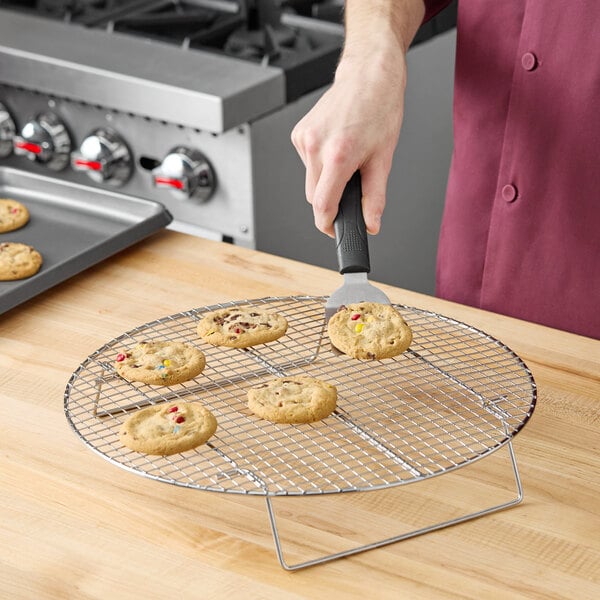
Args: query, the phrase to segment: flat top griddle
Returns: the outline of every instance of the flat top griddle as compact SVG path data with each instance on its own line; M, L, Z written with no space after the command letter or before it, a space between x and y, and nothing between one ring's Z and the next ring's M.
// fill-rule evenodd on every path
M114 192L58 180L6 167L0 167L0 198L11 198L24 204L30 212L30 222L16 231L0 233L0 242L21 242L34 247L41 253L44 262L38 273L26 279L11 281L0 281L0 314L14 307L148 236L169 224L173 218L161 204Z

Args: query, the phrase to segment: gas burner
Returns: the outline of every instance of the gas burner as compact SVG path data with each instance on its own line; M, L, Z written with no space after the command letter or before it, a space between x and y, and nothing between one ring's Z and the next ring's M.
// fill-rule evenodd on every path
M24 12L35 13L40 16L58 19L68 22L77 20L77 18L99 11L113 10L124 5L123 0L0 0L0 8L8 8ZM125 5L133 4L132 0L128 0Z
M258 0L190 0L186 1L172 0L0 0L0 8L6 8L70 21L75 17L88 16L90 25L95 25L94 21L100 18L104 20L135 11L142 12L151 9L159 9L170 5L183 8L187 5L216 10L227 13L249 13L258 5L262 11L275 7L289 13L338 23L342 22L344 0L269 0L265 2Z
M262 60L271 63L285 53L306 52L311 50L311 46L307 37L296 33L290 28L284 26L274 27L266 24L263 28L255 30L243 27L234 31L227 39L224 46L224 52L242 58Z
M312 17L320 20L338 23L343 23L344 0L321 0L317 2L310 0L280 0L282 10L307 17Z
M286 11L273 0L242 0L235 2L224 0L196 0L190 1L172 0L144 1L143 6L133 7L140 2L134 0L112 11L91 14L77 20L81 23L96 28L104 27L112 31L178 45L183 48L220 54L257 63L282 68L286 74L286 96L288 101L331 82L344 37L342 31L325 31L317 26L317 20L299 15L288 2Z
M307 0L0 0L0 8L8 8L67 23L74 26L105 31L108 35L119 34L177 46L187 51L205 52L281 69L285 74L286 100L290 101L330 83L333 77L343 42L343 25L329 23L314 16L321 13L336 14L341 18L340 0L311 1Z
M294 53L305 55L310 53L316 46L309 38L305 32L281 24L281 9L268 0L257 0L253 2L248 1L245 7L245 24L231 33L225 42L223 48L226 53L243 58L259 60L272 64L284 54L288 56Z
M203 45L211 47L222 47L228 35L245 24L245 19L233 3L217 4L213 2L185 2L174 0L163 0L155 3L146 1L142 10L127 13L120 15L113 13L99 15L93 20L88 18L86 26L106 27L119 32L175 44L185 47ZM221 10L227 6L229 10ZM218 11L215 6L221 7Z

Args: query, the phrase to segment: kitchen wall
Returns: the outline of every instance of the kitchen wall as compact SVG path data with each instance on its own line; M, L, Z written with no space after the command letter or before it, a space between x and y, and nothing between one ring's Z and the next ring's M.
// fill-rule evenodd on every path
M380 235L369 237L371 261L371 279L430 294L434 293L437 243L452 148L452 102L453 90L455 30L451 29L412 47L408 54L408 80L404 122L388 186L388 199ZM304 169L299 159L292 161L279 161L278 157L288 153L289 140L273 135L275 129L285 128L290 132L300 115L304 114L320 96L321 91L301 99L263 126L255 124L252 143L257 149L254 173L270 172L270 177L257 177L254 182L256 203L255 214L257 249L337 270L334 242L314 228L311 208L304 199Z

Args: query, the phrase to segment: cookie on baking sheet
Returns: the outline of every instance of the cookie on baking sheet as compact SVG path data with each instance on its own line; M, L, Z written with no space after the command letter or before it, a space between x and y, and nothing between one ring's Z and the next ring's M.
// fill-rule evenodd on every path
M304 376L294 376L292 377L283 377L253 386L247 393L249 409L256 415L264 419L278 423L308 423L320 420L328 416L335 410L337 402L337 390L335 386L317 379Z
M15 242L4 242L0 244L0 281L6 281L23 279L32 276L38 272L43 262L41 254L34 248L26 244Z
M127 350L120 352L116 357L115 367L118 374L128 381L135 381L153 385L171 385L184 382L195 377L203 371L206 362L204 354L193 346L181 342L167 341L154 341L152 342L142 342Z
M21 203L15 200L9 199L0 199L0 233L9 232L21 228L28 222L30 217L28 209Z
M233 307L216 310L206 314L200 321L197 328L198 334L207 343L217 346L224 346L236 348L244 348L272 341L277 339L286 333L288 324L286 319L282 316L273 312L262 311L253 307Z
M362 302L340 307L337 313L332 316L328 323L328 334L332 344L343 353L358 359L378 359L389 358L400 354L408 348L412 341L412 331L399 312L391 305L369 302Z
M198 402L187 403L183 402L171 402L144 408L133 414L122 424L119 433L121 443L127 447L135 451L153 455L169 455L187 451L205 443L215 433L217 426L217 422L213 414Z

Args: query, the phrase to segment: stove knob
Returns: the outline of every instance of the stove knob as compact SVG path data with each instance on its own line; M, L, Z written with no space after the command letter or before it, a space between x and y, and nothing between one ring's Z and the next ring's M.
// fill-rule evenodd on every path
M44 164L49 168L56 171L62 170L68 165L71 148L71 140L66 128L60 119L52 113L43 113L24 125L19 136L15 136L13 143L15 154L26 156L31 160Z
M192 197L204 201L208 200L215 188L215 176L212 168L203 154L198 151L183 146L179 146L172 149L157 168L152 170L153 182L156 187L166 188L171 190L175 196L184 199Z
M10 114L4 105L0 101L0 159L10 155L13 149L13 141L16 131L16 126Z
M99 183L107 183L115 186L119 186L125 183L131 175L133 166L131 153L122 138L109 129L99 128L88 135L81 144L79 151L71 154L71 165L74 170L86 172L91 179Z

